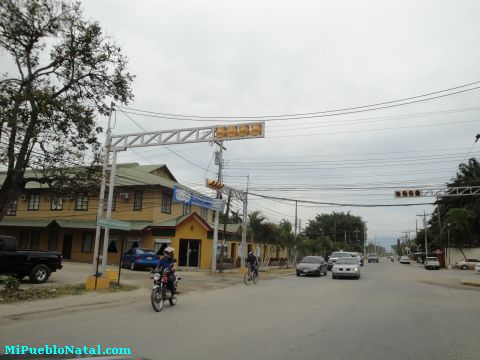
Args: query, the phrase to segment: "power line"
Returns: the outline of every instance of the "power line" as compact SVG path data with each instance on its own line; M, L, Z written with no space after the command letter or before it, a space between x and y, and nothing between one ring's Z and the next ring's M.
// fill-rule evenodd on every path
M369 111L410 104L418 102L427 101L435 99L475 90L480 88L476 87L465 89L464 88L480 84L480 80L470 83L461 85L446 89L400 99L366 105L329 110L325 110L313 112L305 112L293 114L273 115L251 116L209 116L187 115L148 111L122 106L117 107L143 113L148 115L138 114L143 116L154 115L157 117L175 120L194 121L210 121L213 119L257 119L271 118L269 121L275 121L296 119L308 117L317 117L332 116ZM438 95L447 92L449 94ZM421 99L426 97L428 99Z

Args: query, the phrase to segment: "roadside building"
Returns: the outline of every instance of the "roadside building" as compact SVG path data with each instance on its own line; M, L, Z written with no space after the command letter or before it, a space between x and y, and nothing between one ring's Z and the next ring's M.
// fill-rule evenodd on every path
M108 264L118 264L122 253L133 247L149 248L161 255L166 246L174 246L180 266L195 269L211 269L213 241L213 211L208 209L173 201L173 188L180 185L166 165L140 165L136 163L118 165L112 211L112 219L125 221L130 224L131 231L111 230L108 247ZM24 193L16 200L0 223L0 234L15 236L19 240L19 248L60 251L66 261L92 262L98 206L99 190L88 193L76 193L69 196L59 196L44 185L34 182L28 184ZM238 263L241 246L241 224L227 224L225 251L226 262L234 265ZM219 230L219 245L217 253L221 251L223 236L223 224ZM256 244L249 244L247 249L256 249ZM0 183L3 182L4 174L0 173Z

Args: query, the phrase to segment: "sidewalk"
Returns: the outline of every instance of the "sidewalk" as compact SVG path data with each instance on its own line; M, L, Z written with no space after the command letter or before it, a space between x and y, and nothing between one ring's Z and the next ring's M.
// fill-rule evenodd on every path
M73 295L41 300L20 302L0 305L0 323L3 325L26 318L31 319L49 316L56 316L74 311L84 311L90 307L108 307L138 301L149 301L152 282L149 271L138 271L122 270L121 283L137 286L137 290L129 291L122 291L113 293L88 291L80 295ZM214 273L198 271L179 271L178 273L182 279L179 283L179 288L182 296L190 293L224 288L243 284L243 275L237 271L226 271L222 273ZM41 286L55 287L56 285L73 284L81 283L88 274L89 265L84 264L68 263L63 273L54 273L49 281ZM271 269L260 272L260 281L293 274L295 270L289 269ZM28 288L36 285L22 282L21 288Z
M433 270L425 270L422 264L412 263L410 266L418 271L415 276L416 279L422 282L434 285L440 285L463 289L468 289L475 290L475 288L480 288L480 274L470 270L447 269Z

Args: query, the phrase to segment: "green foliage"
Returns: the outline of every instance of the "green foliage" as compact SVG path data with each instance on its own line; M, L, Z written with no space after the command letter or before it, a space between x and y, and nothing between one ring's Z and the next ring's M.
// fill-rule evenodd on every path
M120 48L105 35L97 22L84 19L79 3L61 0L1 0L0 5L0 49L7 63L12 64L13 70L0 76L0 165L7 168L5 180L0 189L0 219L30 180L62 188L67 181L71 187L79 177L79 168L89 164L93 169L98 162L100 149L97 137L102 130L95 121L98 114L108 115L110 100L125 104L133 98L130 87L134 77L127 70L127 61ZM27 168L35 168L35 176L28 177L24 174ZM97 180L93 171L83 178Z
M352 215L349 213L338 213L334 212L330 214L317 214L314 220L309 220L308 224L303 234L308 239L318 244L318 248L323 255L323 252L329 253L338 250L345 250L363 252L363 246L366 229L366 224L361 217ZM307 248L313 250L317 249L317 245L309 245L307 241Z
M450 244L454 246L461 247L470 244L471 240L473 237L475 226L476 215L474 211L469 209L463 208L453 208L448 210L447 215L447 223L449 228L450 238Z
M5 291L10 294L18 291L19 287L19 282L17 278L13 276L9 275L4 280Z

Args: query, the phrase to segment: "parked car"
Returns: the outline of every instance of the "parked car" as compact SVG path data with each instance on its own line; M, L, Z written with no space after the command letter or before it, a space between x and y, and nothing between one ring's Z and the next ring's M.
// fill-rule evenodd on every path
M460 261L457 261L454 266L456 268L464 270L470 269L474 269L476 265L476 264L480 263L480 260L476 259L464 259Z
M335 263L339 258L350 257L351 257L351 253L349 252L340 251L336 252L333 252L328 259L328 263L327 266L328 270L332 270L331 269Z
M480 263L477 263L475 266L475 272L476 272L480 273Z
M341 277L353 277L359 280L360 276L360 266L358 262L355 258L349 257L345 257L343 258L339 258L333 266L332 269L332 278L335 279Z
M368 257L368 263L374 262L379 263L379 256L377 254L371 253L373 254L368 254L367 259Z
M440 268L440 264L437 257L427 257L424 266L425 269L434 269L439 270Z
M123 255L122 260L122 267L128 267L132 270L135 270L139 268L144 268L148 267L155 268L160 258L153 250L144 248L132 248Z
M62 256L60 252L35 250L17 250L17 241L15 237L0 235L0 274L5 275L12 275L19 279L29 276L31 283L43 283L47 281L52 272L62 268Z
M310 274L314 274L319 276L323 275L327 275L327 264L322 256L306 256L297 264L296 271L296 275L299 276L302 274L306 275Z
M410 258L407 256L401 256L400 259L400 263L403 264L410 264L411 262Z

